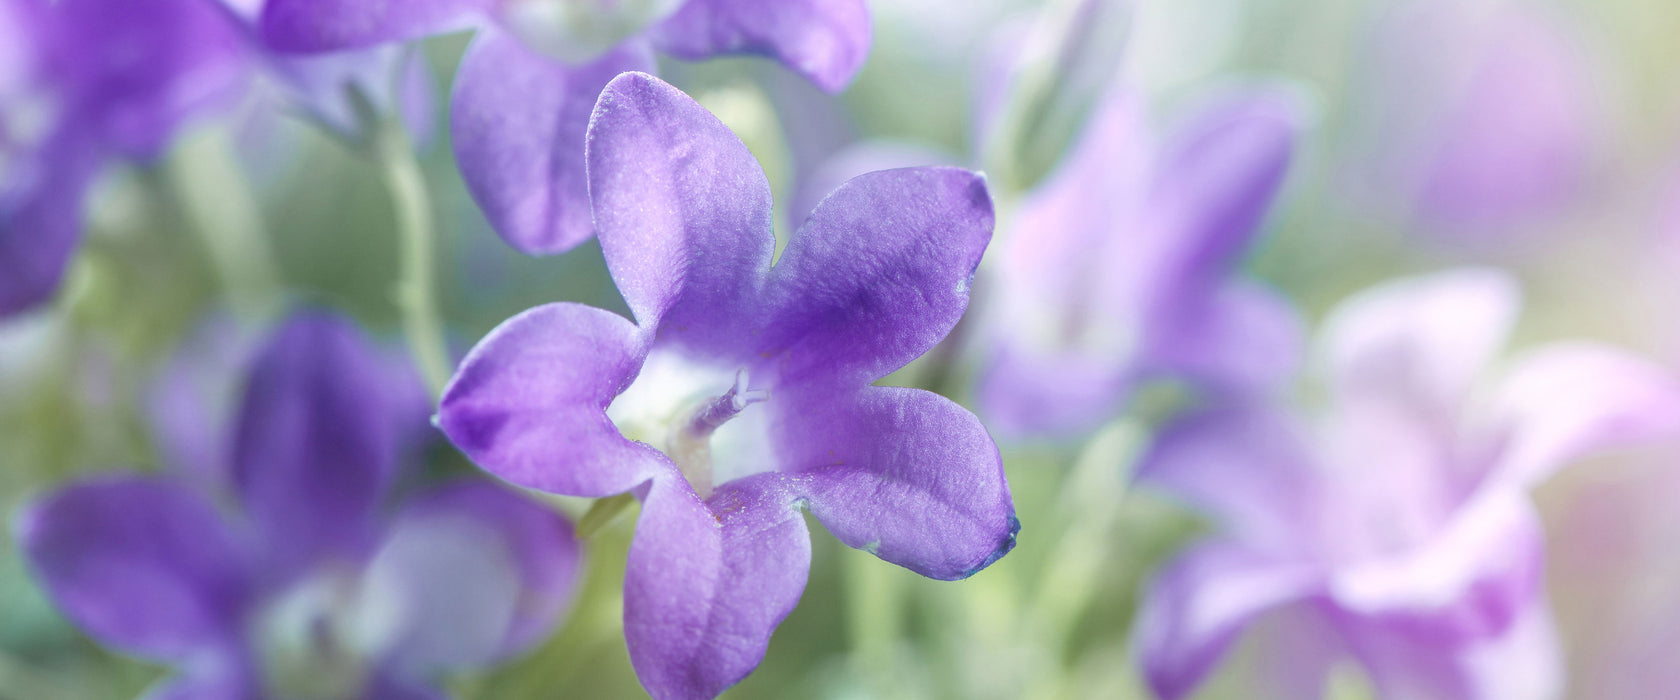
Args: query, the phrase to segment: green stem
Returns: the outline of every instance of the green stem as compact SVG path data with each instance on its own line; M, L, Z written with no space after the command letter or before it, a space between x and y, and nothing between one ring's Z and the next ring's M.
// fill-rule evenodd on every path
M1111 535L1119 515L1127 481L1124 475L1135 459L1143 430L1134 422L1124 418L1101 429L1082 449L1052 512L1064 514L1063 535L1049 555L1034 589L1035 594L1025 619L1033 622L1040 642L1055 653L1051 658L1060 660L1076 621L1095 597L1102 582L1103 563L1110 559ZM1042 673L1025 697L1056 697L1059 693L1060 667Z
M859 551L846 551L842 571L847 607L847 622L853 648L854 660L865 672L873 697L893 697L897 673L894 654L900 636L905 594L902 577L890 567L872 555Z
M450 375L451 366L436 296L435 253L435 235L428 191L420 165L400 120L392 116L382 120L375 136L377 155L396 210L400 247L400 276L392 297L400 312L407 342L432 397L440 397Z

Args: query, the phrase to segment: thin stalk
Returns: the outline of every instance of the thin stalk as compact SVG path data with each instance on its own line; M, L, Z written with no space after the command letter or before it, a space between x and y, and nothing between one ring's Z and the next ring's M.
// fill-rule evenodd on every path
M393 300L401 314L406 341L432 397L440 397L452 370L436 295L435 226L430 206L430 197L420 165L400 119L389 117L380 120L374 139L377 158L396 210L400 252L400 277L393 291Z
M847 614L847 627L853 650L854 661L866 674L871 694L876 697L891 697L897 695L894 691L897 669L895 651L902 634L901 623L905 605L905 593L902 576L876 557L860 552L848 552L841 563Z
M1060 661L1076 621L1094 599L1101 584L1102 563L1109 559L1110 537L1118 518L1127 480L1125 475L1135 461L1142 431L1134 421L1123 419L1102 428L1082 449L1052 512L1067 514L1061 539L1049 554L1036 585L1028 613L1023 618L1036 626L1031 631L1052 653L1052 658ZM1041 673L1024 697L1037 698L1056 697L1062 695L1060 667Z

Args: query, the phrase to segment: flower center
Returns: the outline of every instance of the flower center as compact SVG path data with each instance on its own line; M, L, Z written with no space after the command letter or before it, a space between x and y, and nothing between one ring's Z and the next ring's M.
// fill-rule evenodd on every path
M579 64L592 60L677 10L684 0L510 0L504 11L505 24L529 47L568 63Z
M635 382L613 402L606 412L626 437L659 447L670 457L702 498L709 498L715 485L770 469L772 464L768 436L769 413L753 407L770 399L769 391L751 388L750 376L746 368L729 369L695 363L677 353L657 350L649 356Z
M736 381L726 393L707 402L695 409L688 420L675 426L667 439L665 452L676 462L703 500L710 497L714 483L711 438L718 428L739 415L749 406L769 399L768 392L763 390L749 390L746 369L737 371Z
M313 700L331 700L360 697L376 659L397 634L400 618L392 596L382 595L358 573L344 568L330 568L311 575L271 601L256 614L254 633L264 681L272 696Z

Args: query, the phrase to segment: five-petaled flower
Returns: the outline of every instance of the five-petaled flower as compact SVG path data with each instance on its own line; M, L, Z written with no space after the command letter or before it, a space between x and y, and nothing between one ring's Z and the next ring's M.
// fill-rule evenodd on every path
M1461 270L1397 282L1365 292L1333 311L1321 340L1330 405L1319 421L1306 424L1264 405L1228 406L1188 418L1166 431L1140 468L1140 481L1164 489L1214 516L1226 532L1194 546L1157 576L1140 612L1139 642L1149 683L1164 698L1181 698L1194 689L1240 632L1265 616L1273 626L1264 650L1265 691L1280 697L1317 697L1331 668L1349 656L1359 661L1384 697L1473 698L1543 698L1557 695L1561 665L1543 590L1543 533L1526 489L1573 459L1599 449L1670 435L1680 426L1680 386L1660 368L1602 345L1574 341L1542 346L1514 363L1496 383L1477 385L1485 366L1502 345L1519 307L1514 282L1490 270Z
M584 161L584 142L590 113L604 84L623 71L655 71L654 48L688 61L733 54L769 55L831 93L844 87L862 66L872 38L864 0L651 0L647 2L576 2L572 0L268 0L260 23L265 41L281 50L300 52L339 51L472 28L477 32L458 69L451 105L451 139L465 183L499 235L514 247L529 254L555 254L569 250L594 235Z
M392 374L347 321L307 311L288 322L263 349L251 372L232 445L231 469L221 481L202 474L163 476L113 475L94 477L44 497L21 514L17 530L24 552L48 594L71 620L112 648L176 666L181 671L153 696L171 698L353 697L436 698L428 686L440 672L488 664L545 638L569 600L581 552L566 520L496 485L466 480L426 489L388 512L384 505L397 474L400 427L393 416L421 414L396 403L415 392L390 381ZM217 507L223 500L237 507L237 515ZM224 482L228 494L204 487Z
M646 74L628 73L607 85L591 119L587 143L589 190L606 263L636 320L569 302L536 307L503 323L468 355L442 398L437 424L481 467L517 485L588 498L632 492L643 501L625 578L624 625L632 662L646 689L659 698L713 697L757 667L774 627L792 610L807 580L811 545L801 510L810 512L843 542L933 578L958 579L976 573L1012 549L1019 526L996 446L974 415L932 392L871 384L925 352L946 335L966 308L970 279L990 237L994 217L985 182L977 173L951 168L915 168L871 173L849 181L816 207L774 265L770 186L754 157L725 126L682 92Z
M1151 131L1137 97L1122 86L1115 86L1059 169L1022 203L991 270L985 331L986 353L976 389L981 412L996 431L1019 436L1081 434L1118 412L1142 380L1177 377L1222 394L1262 392L1290 374L1299 353L1299 321L1287 300L1259 283L1235 278L1233 267L1256 236L1287 171L1301 119L1293 102L1280 89L1256 88L1221 96L1163 144Z

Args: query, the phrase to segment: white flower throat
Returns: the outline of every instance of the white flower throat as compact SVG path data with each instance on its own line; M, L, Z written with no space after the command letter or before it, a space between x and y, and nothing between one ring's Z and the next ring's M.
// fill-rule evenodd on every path
M697 363L672 350L656 350L651 352L635 382L612 402L606 413L625 437L657 447L670 457L702 498L709 498L715 485L772 469L773 465L769 435L769 412L759 405L771 398L768 390L751 388L751 377L746 369Z

